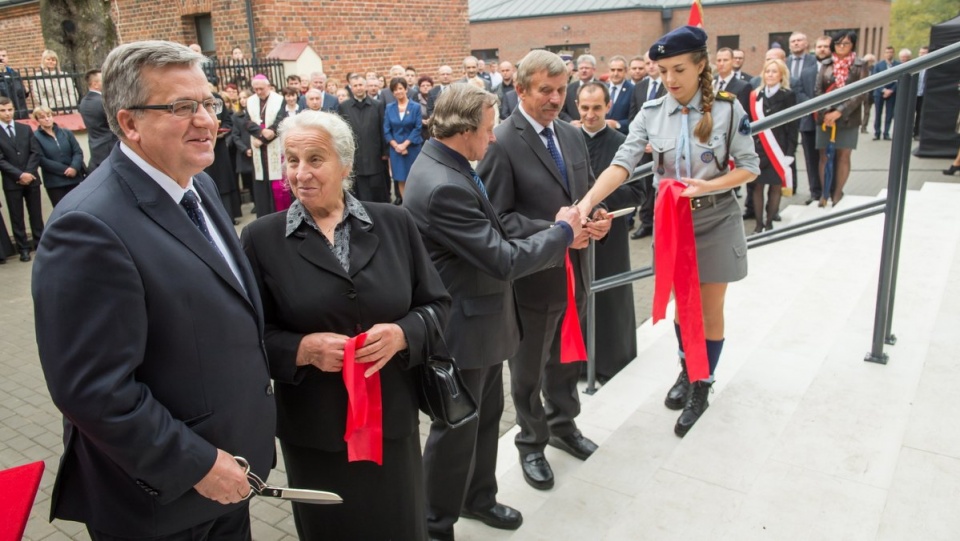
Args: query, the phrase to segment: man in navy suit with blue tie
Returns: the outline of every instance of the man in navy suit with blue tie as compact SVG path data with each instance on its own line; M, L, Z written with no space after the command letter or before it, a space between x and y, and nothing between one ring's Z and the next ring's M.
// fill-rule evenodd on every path
M605 117L607 126L626 135L629 131L630 109L635 85L627 79L627 62L625 57L618 55L611 58L609 62L610 78L609 82L610 100L611 106Z

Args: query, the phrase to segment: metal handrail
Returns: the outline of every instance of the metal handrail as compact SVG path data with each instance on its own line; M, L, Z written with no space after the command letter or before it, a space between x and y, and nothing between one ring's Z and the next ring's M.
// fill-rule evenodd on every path
M897 129L894 133L888 179L887 197L868 203L752 236L748 240L748 248L754 248L883 213L885 217L874 331L871 350L865 357L865 361L887 363L887 356L883 351L883 344L895 345L896 337L890 330L895 297L903 214L910 157L911 130ZM896 126L913 126L918 83L916 73L960 58L960 42L958 42L796 105L751 124L751 135L785 124L895 81L906 99L898 99L898 103L905 103L907 107L896 107ZM652 267L646 266L593 281L588 292L588 346L587 393L592 395L596 390L595 342L595 293L623 286L654 275ZM653 163L646 163L636 168L627 182L635 182L653 173ZM593 266L593 246L590 245L590 261Z

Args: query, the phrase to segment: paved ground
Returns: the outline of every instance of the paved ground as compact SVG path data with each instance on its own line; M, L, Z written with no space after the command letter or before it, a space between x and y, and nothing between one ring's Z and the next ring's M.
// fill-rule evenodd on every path
M58 521L52 524L47 522L50 494L62 446L60 416L50 401L39 365L33 327L33 310L30 292L30 270L33 263L21 263L12 257L0 269L0 469L44 459L47 467L25 537L30 540L87 539L84 529L75 523ZM854 153L854 169L846 192L855 195L875 195L886 186L886 172L889 159L889 143L861 140L859 150ZM287 506L258 501L253 504L254 538L258 540L296 539L295 530ZM909 189L917 189L927 180L960 182L960 177L946 178L939 172L949 164L947 159L912 159ZM639 325L650 311L651 282L647 280L634 285ZM634 267L648 265L650 258L649 241L630 241ZM512 424L514 411L507 392L507 410L501 423L502 431L508 430ZM783 204L800 203L806 199L805 176L801 171L801 192ZM284 483L283 464L271 477L271 482ZM45 209L49 209L49 202L44 199ZM426 423L420 425L423 433L426 429ZM746 227L752 229L753 223L746 223Z

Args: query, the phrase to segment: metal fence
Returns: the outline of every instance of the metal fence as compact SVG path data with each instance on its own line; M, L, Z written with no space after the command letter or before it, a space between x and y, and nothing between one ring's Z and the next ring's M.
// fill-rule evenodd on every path
M0 95L7 96L14 102L15 118L25 120L36 107L45 106L50 108L58 115L78 112L79 102L88 90L85 81L86 68L72 71L49 71L38 68L26 67L17 69L9 68L0 74ZM282 88L284 81L284 68L282 62L276 59L265 59L236 61L232 59L211 59L202 66L209 81L221 88L228 83L236 84L240 89L249 88L251 79L258 74L265 74L278 89Z

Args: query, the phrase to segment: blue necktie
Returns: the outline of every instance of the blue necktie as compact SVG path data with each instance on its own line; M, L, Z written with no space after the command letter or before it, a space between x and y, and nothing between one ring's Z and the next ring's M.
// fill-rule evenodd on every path
M219 254L219 251L208 229L203 215L200 209L199 201L196 195L193 191L187 191L184 195L180 203L182 207L186 210L187 215L200 231L204 237Z
M647 100L652 100L656 98L657 90L657 81L655 81L651 80L649 94Z
M553 137L553 130L549 128L545 128L541 133L547 140L547 149L556 164L563 179L565 186L569 192L570 188L565 165L561 155Z
M470 173L475 183L485 198L489 200L489 196L482 180L474 170L470 169Z

